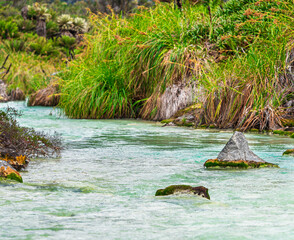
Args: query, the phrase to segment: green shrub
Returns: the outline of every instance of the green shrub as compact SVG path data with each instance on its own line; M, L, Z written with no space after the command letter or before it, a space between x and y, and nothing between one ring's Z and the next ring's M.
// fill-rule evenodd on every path
M59 43L59 46L69 49L73 49L74 48L76 43L76 39L72 37L67 36L65 35L66 36L62 36L58 39Z
M27 44L26 42L20 39L11 39L9 40L5 40L3 43L6 49L6 50L15 52L24 51L26 50Z
M47 22L46 25L47 34L47 38L50 38L57 37L57 36L59 33L59 28L58 24L54 21L51 20Z
M54 41L50 39L48 40L42 37L38 37L36 41L30 44L30 50L35 53L34 54L42 56L58 56L60 52L58 48L55 46Z
M36 41L39 37L36 33L32 32L34 33L25 33L21 35L21 39L27 42L27 43Z
M2 8L3 4L0 4L0 16L1 16L5 18L11 17L15 17L20 15L20 11L17 9L9 5L3 7Z
M35 31L36 27L36 25L33 21L29 20L20 19L22 20L18 21L18 27L21 32L26 32L24 33L31 32Z
M17 24L11 21L1 20L0 21L0 37L3 39L11 38L19 36L18 35L18 28Z

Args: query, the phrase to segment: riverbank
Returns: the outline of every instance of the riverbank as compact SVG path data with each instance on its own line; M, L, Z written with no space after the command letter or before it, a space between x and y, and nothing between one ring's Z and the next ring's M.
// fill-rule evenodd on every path
M67 116L74 118L88 118L92 119L138 117L151 120L161 120L171 118L177 111L194 104L199 104L202 112L200 123L219 128L231 128L244 130L255 128L261 130L276 130L284 127L283 119L293 118L293 113L286 110L292 107L293 83L291 39L293 19L292 2L284 1L279 4L275 1L232 1L226 3L222 9L216 5L211 16L202 5L185 5L182 12L166 4L159 4L150 9L143 8L126 19L113 15L111 19L106 16L92 16L92 22L95 33L87 39L88 47L84 55L70 64L68 70L61 74L61 98L60 105Z

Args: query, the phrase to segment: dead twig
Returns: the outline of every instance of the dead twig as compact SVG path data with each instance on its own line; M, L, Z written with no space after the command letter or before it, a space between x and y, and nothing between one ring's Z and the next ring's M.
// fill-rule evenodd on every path
M9 65L7 69L5 66L6 64L10 55L8 54L5 59L1 67L0 66L0 70L3 69L6 71L1 72L0 75L5 74L1 77L3 78L8 74L11 68L12 64Z

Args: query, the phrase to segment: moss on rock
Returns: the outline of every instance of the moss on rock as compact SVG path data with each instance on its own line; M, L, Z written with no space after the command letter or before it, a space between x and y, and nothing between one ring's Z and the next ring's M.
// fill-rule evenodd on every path
M286 150L283 154L284 155L294 155L294 149L290 149Z
M287 131L279 130L275 130L274 129L273 134L285 135L286 136L290 136L294 133L291 131Z
M202 186L197 187L193 187L189 185L172 185L164 189L160 189L156 192L155 196L165 196L170 195L185 194L198 195L205 198L210 199L209 192L208 194L208 189Z
M1 163L0 172L0 177L8 179L14 180L18 182L23 182L21 175L7 163L3 162Z
M204 163L204 167L208 168L209 169L225 169L223 168L232 169L242 169L259 168L270 167L279 168L279 166L278 165L266 162L244 161L246 160L225 161L220 160L216 159L209 159Z
M255 128L253 128L248 131L250 132L259 132L259 130Z

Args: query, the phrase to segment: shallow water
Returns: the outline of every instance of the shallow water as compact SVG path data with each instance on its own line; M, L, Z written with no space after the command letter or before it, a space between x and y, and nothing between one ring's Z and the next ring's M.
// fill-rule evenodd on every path
M294 157L282 156L283 151L294 146L294 139L286 137L248 134L246 136L253 151L266 160L280 165L281 169L261 169L242 171L211 171L203 169L203 164L207 159L216 157L233 132L221 132L169 127L163 128L158 123L130 120L70 120L59 116L57 112L51 108L32 107L28 109L23 102L0 104L0 107L12 106L23 111L23 115L19 120L22 125L50 132L56 131L62 135L65 147L60 159L33 159L26 171L22 173L24 184L0 183L0 224L0 239L294 239ZM203 185L209 189L211 200L185 196L167 197L154 197L156 190L172 184L187 184L195 186Z

